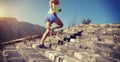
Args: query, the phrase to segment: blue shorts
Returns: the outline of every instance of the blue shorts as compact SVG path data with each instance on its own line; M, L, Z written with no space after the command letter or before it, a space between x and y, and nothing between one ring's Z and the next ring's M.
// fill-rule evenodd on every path
M59 19L58 18L56 14L47 14L47 15L45 19L45 20L52 23L56 21L55 20Z

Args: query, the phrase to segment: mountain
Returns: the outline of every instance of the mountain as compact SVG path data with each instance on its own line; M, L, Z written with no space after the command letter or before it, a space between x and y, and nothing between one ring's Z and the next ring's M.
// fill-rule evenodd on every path
M20 38L32 35L36 35L37 34L42 35L45 30L45 28L41 26L36 25L25 22L20 22L16 20L18 19L11 17L0 17L0 41L4 42L2 41L8 41Z

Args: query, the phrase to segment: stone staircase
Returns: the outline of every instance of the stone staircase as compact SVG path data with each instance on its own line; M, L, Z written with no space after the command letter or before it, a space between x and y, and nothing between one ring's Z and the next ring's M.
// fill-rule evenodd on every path
M13 45L6 46L4 49L4 54L3 58L0 54L0 60L5 62L120 62L120 24L91 24L87 25L82 24L78 25L72 26L66 29L65 28L61 34L57 34L53 36L47 37L46 41L45 39L45 44L46 48L44 49L36 48L32 48L32 44L37 44L38 40L39 41L41 40L39 38L35 38L30 40L23 40L23 42L17 43Z

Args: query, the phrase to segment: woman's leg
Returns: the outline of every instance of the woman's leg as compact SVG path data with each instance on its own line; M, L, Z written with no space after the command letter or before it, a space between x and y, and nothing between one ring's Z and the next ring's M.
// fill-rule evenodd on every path
M55 20L55 22L57 25L52 27L52 29L62 28L63 27L63 23L59 18Z
M44 41L49 33L49 27L51 27L51 22L46 22L46 30L43 35L41 39L41 42L43 45Z

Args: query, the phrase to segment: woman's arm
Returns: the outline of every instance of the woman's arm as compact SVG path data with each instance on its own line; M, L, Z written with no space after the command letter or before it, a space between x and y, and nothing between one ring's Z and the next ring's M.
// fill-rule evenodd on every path
M54 12L56 12L54 10L54 6L53 1L49 1L49 5L51 10Z

